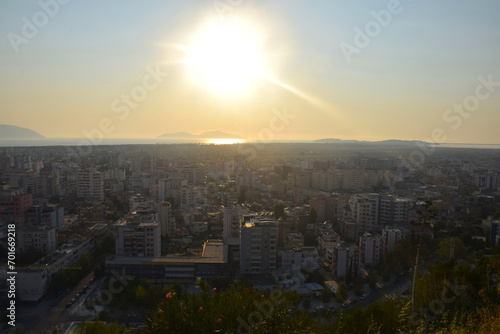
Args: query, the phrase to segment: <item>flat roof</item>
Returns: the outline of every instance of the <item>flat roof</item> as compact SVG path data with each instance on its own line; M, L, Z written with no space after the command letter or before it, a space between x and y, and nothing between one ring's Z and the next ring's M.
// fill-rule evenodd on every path
M204 246L202 256L188 256L170 255L158 257L142 257L134 256L114 255L106 259L106 263L113 264L124 264L122 265L133 264L137 265L141 264L145 265L149 264L154 265L173 265L177 264L182 265L188 265L198 263L227 263L227 251L226 251L222 241L216 240L218 241L208 240Z

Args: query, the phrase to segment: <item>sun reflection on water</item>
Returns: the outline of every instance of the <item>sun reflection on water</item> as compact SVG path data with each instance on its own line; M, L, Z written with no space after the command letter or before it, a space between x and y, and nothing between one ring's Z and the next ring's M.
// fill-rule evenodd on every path
M207 139L207 144L223 145L234 144L244 143L245 142L243 139L229 138L210 138L212 139Z

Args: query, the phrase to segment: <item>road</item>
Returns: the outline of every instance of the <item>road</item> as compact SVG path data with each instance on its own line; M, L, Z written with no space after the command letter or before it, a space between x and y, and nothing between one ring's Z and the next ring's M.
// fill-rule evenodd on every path
M361 299L354 297L358 302L354 305L357 307L365 307L373 302L383 298L386 296L396 295L397 294L401 294L411 286L410 275L405 276L400 278L398 282L394 284L394 278L389 282L384 283L384 288L378 290L370 293L370 295L363 299Z
M55 297L47 297L39 304L35 306L24 306L22 311L18 314L19 318L18 324L22 325L25 333L31 334L47 333L55 324L64 323L72 321L79 321L88 319L88 315L82 317L77 314L77 304L84 302L82 297L69 308L65 308L65 305L69 303L80 292L84 286L88 286L90 281L93 276L93 271L85 277L70 291L54 305L50 305L55 301Z
M394 283L395 277L392 277L389 282L384 282L384 288L374 291L369 290L365 284L365 292L369 295L362 299L354 295L353 291L350 291L348 299L352 301L356 299L356 303L346 308L343 308L342 305L333 300L327 305L330 309L334 309L338 311L347 310L352 307L359 307L364 308L376 301L384 298L391 295L401 294L411 286L411 282L410 275L406 275L398 279L398 283ZM313 297L311 301L311 311L321 307L324 307L325 305L320 298Z

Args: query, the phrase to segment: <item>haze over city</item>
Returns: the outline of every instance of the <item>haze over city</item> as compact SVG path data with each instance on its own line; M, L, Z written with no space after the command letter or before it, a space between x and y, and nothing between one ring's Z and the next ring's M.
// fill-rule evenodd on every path
M1 41L0 54L1 70L0 83L1 123L29 128L51 138L81 137L99 127L104 118L107 131L105 138L154 138L163 134L184 131L196 134L212 130L236 133L243 138L256 137L263 128L268 128L276 110L286 110L294 118L272 136L276 140L312 140L326 138L369 140L401 139L406 140L431 140L435 129L440 129L440 142L498 144L500 140L496 125L500 123L498 84L500 77L498 69L500 25L497 15L500 9L499 1L442 1L438 3L419 1L376 1L358 3L335 1L241 1L230 4L216 1L150 1L146 3L127 1L72 1L48 8L48 19L38 13L45 9L37 2L4 2L0 3ZM485 81L491 83L479 91L489 96L478 101L469 100L471 111L455 109L454 105L464 103Z
M352 1L328 0L148 0L35 0L27 1L0 1L0 274L0 332L9 334L240 333L369 334L500 333L500 2L496 0L456 0L428 1L394 0Z

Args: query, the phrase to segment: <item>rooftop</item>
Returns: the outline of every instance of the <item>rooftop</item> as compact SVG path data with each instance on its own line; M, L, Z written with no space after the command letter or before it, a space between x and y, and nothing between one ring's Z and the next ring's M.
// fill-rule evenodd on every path
M106 259L106 263L119 264L137 264L170 265L189 265L197 263L223 263L227 262L227 253L224 248L222 240L208 240L203 247L203 251L201 256L186 256L172 255L157 257L135 257L119 255L114 255Z

